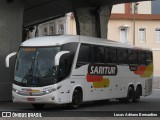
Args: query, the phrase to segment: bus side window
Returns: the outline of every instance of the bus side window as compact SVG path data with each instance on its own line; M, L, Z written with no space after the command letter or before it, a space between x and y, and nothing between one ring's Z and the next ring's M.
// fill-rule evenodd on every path
M93 46L93 53L94 63L104 63L104 47L98 46Z
M137 55L137 51L135 50L128 50L128 58L129 64L138 64Z
M128 57L127 50L126 49L118 48L117 51L117 55L118 63L121 64L128 64Z
M86 44L81 44L80 48L77 62L76 67L77 68L90 63L91 61L91 46Z
M152 53L153 52L147 51L146 54L146 65L147 65L151 64L153 60Z
M105 63L112 63L110 64L114 63L117 63L117 59L116 48L108 47L106 47L105 50Z
M138 61L139 65L145 65L146 64L145 51L138 51Z

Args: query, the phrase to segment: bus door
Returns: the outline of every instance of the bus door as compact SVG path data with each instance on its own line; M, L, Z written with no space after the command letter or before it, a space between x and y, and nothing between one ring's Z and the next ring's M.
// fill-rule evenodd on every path
M73 54L69 53L70 54L65 54L62 56L61 57L59 66L58 71L58 83L60 84L59 87L62 87L59 92L60 92L60 95L61 101L66 102L70 101L69 100L70 92L71 88L70 90L70 83L71 79L70 77L71 69L73 61Z
M68 80L65 80L59 83L57 87L57 91L59 89L57 96L58 94L58 101L61 103L68 103L69 102L70 90L70 84L69 83L70 79L66 79Z

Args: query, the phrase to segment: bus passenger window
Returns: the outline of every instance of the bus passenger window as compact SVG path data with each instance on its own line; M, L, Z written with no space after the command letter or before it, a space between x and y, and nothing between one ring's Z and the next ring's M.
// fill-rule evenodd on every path
M121 64L127 64L128 62L128 56L127 51L128 50L119 48L118 50L117 48L117 53L118 63Z
M129 64L138 64L137 57L137 51L135 50L128 50L128 56Z
M79 52L77 63L76 68L77 66L77 68L82 66L83 65L89 64L91 61L91 46L90 45L82 44L81 45Z
M151 64L153 60L152 56L152 52L147 51L146 54L146 63L147 65Z
M146 63L145 56L145 52L143 51L138 51L138 59L139 65L145 65Z
M117 61L116 48L107 47L105 50L105 62L108 63L116 63Z
M98 46L93 46L93 54L94 62L97 63L104 63L104 47Z

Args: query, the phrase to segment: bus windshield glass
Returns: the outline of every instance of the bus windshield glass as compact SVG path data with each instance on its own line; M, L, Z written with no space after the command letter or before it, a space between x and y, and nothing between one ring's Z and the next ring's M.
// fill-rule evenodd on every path
M30 86L37 87L49 85L56 83L56 76L57 72L56 68L54 64L55 55L60 51L60 47L44 47L37 48L21 47L17 56L17 60L15 66L15 72L14 83L18 85L25 86Z

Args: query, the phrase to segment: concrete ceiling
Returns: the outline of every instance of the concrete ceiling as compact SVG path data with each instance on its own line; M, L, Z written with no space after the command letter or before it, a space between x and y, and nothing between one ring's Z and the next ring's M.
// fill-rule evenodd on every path
M59 17L63 16L66 13L70 12L77 8L82 7L96 7L104 5L111 5L128 2L146 1L148 0L25 0L24 18L24 27L35 25L35 24L43 22L49 20Z

